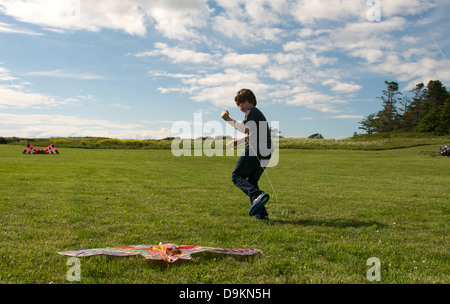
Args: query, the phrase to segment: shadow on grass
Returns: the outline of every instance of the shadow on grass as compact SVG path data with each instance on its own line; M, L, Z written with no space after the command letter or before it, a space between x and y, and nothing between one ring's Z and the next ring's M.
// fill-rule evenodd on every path
M349 219L329 219L325 220L321 219L275 219L271 221L274 224L293 224L305 226L318 226L340 228L349 228L347 227L357 228L370 227L374 229L378 229L386 227L386 225L375 221L365 221Z
M133 263L144 263L150 266L154 267L158 267L162 269L166 269L172 266L177 266L187 264L195 264L199 263L203 261L217 261L222 260L226 258L231 258L237 261L241 262L245 262L252 261L255 257L259 256L259 253L254 254L250 255L243 255L208 252L201 252L192 254L191 259L179 259L173 262L169 262L162 260L146 259L139 255L125 256L121 256L103 255L82 257L87 260L95 258L100 259L99 256L103 257L107 261L129 260Z
M174 262L170 263L164 261L158 260L146 260L146 264L158 267L162 269L166 269L172 266L182 265L187 264L192 264L194 265L203 261L207 261L211 262L218 261L228 258L233 259L240 262L247 262L251 261L256 258L260 254L248 255L243 255L223 254L208 252L200 252L192 255L192 259L179 259Z

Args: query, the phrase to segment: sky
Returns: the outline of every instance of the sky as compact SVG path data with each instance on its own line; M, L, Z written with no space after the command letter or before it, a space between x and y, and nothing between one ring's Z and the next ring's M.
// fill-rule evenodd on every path
M242 121L245 115L235 106L234 97L238 89L249 88L255 93L259 107L271 125L276 125L284 137L305 137L318 132L326 138L342 139L364 131L358 129L362 118L381 109L380 97L385 86L384 81L396 81L405 96L418 83L439 80L446 86L450 83L449 20L450 1L424 0L252 0L100 0L0 0L0 136L30 138L85 136L131 139L156 139L180 135L179 122L186 122L193 130L183 130L183 134L220 135L228 132L220 115L226 108L235 120ZM204 127L215 121L215 130Z

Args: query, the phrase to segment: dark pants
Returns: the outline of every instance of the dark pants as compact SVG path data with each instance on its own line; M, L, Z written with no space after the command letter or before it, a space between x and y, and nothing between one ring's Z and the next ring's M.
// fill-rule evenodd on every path
M250 204L252 204L254 199L256 199L262 192L258 186L258 182L260 178L263 173L265 168L261 166L260 162L256 156L250 156L242 155L239 159L234 170L232 174L232 180L235 186L241 189L250 199ZM258 215L263 216L267 215L266 207L262 207Z

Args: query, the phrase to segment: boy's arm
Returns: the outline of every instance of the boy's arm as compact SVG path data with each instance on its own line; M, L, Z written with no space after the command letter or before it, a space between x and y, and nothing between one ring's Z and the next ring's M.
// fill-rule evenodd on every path
M247 133L249 132L249 128L248 128L243 124L236 121L229 116L229 112L226 110L224 110L221 115L222 118L228 123L232 126L239 131L243 133Z

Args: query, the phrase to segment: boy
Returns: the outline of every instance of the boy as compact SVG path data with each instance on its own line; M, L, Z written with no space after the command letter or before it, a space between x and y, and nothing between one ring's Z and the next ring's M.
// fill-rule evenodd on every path
M272 142L267 121L262 112L256 107L257 103L256 98L252 91L248 89L243 89L238 91L235 97L235 101L240 110L245 113L245 118L242 123L238 123L229 116L229 112L226 110L222 112L221 117L239 131L248 134L245 138L245 150L239 159L232 174L232 182L239 188L250 198L251 207L249 211L249 216L255 216L255 219L262 220L268 220L268 214L264 205L269 201L270 197L268 194L260 190L258 186L258 182L269 160L272 152ZM238 142L235 139L234 144Z

